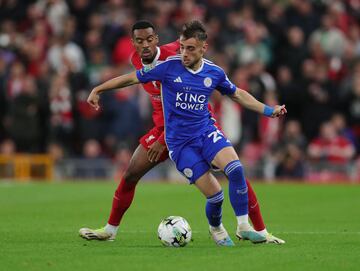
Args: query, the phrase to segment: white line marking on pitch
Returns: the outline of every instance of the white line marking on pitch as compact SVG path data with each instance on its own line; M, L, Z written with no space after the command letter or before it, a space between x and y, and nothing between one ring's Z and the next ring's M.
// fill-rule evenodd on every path
M324 235L343 234L360 234L360 232L356 232L350 231L349 232L345 231L331 231L325 232L327 231L321 232L310 232L292 231L288 231L290 232L285 231L283 232L278 232L276 233L283 234L290 234L307 235L313 235L320 234Z
M327 231L321 232L309 232L303 231L305 232L299 231L274 231L274 234L286 234L305 235L334 235L339 234L344 235L359 234L360 236L360 232L355 232L351 231L347 232L340 231L338 232L334 231L330 231L326 232ZM134 230L130 231L126 230L125 231L121 230L119 230L119 232L124 233L131 233L129 234L138 233L152 233L153 231ZM207 231L191 231L194 233L204 233Z

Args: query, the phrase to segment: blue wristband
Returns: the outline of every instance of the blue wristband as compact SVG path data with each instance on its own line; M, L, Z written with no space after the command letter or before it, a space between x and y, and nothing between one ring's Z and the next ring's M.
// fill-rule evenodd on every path
M275 109L274 108L267 105L265 105L263 114L266 116L270 117L273 113Z

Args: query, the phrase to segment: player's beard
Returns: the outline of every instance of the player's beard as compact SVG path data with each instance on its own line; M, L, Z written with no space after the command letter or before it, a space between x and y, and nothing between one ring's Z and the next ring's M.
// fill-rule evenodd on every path
M183 61L184 66L192 70L195 70L195 67L197 67L199 63L201 60L202 59L197 59L199 60L195 60L191 62L187 62L189 63L186 65L185 64Z
M152 63L155 58L156 54L154 51L151 55L151 53L151 51L147 51L150 53L150 55L145 57L142 54L141 57L142 61L144 64L148 64Z
M184 58L182 61L183 65L188 68L190 69L194 69L195 65L196 67L197 65L201 60L201 58L197 59L196 59L192 61L187 61L189 62L185 63Z

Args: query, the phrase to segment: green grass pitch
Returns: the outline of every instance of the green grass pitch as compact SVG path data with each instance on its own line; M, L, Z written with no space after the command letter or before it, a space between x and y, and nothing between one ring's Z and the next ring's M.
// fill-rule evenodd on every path
M216 247L208 235L206 218L204 212L204 199L195 188L187 185L158 183L154 184L143 183L138 186L133 205L125 216L116 242L85 241L78 236L78 229L85 226L90 227L103 226L108 216L113 194L116 187L115 183L80 182L76 183L41 183L17 184L0 182L0 270L6 271L21 270L82 270L86 271L95 270L162 270L171 271L212 270L216 271L235 270L277 270L317 270L360 270L360 185L344 185L262 184L254 184L268 229L276 235L286 240L286 244L282 246L267 244L254 245L248 242L235 240L236 223L227 195L224 202L223 221L237 246L229 248ZM194 241L184 248L163 248L157 237L157 227L161 219L170 215L180 215L188 220L193 230Z

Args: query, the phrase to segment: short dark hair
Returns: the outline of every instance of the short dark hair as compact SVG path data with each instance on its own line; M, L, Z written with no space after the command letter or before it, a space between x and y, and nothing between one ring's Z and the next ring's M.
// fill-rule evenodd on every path
M141 21L137 21L132 27L132 32L133 34L135 30L139 29L143 29L152 28L154 31L155 29L154 25L150 22L145 20L139 20Z
M201 41L205 41L207 39L207 35L206 30L204 26L201 21L196 20L194 20L187 23L183 26L181 34L185 39L194 38L195 38Z

